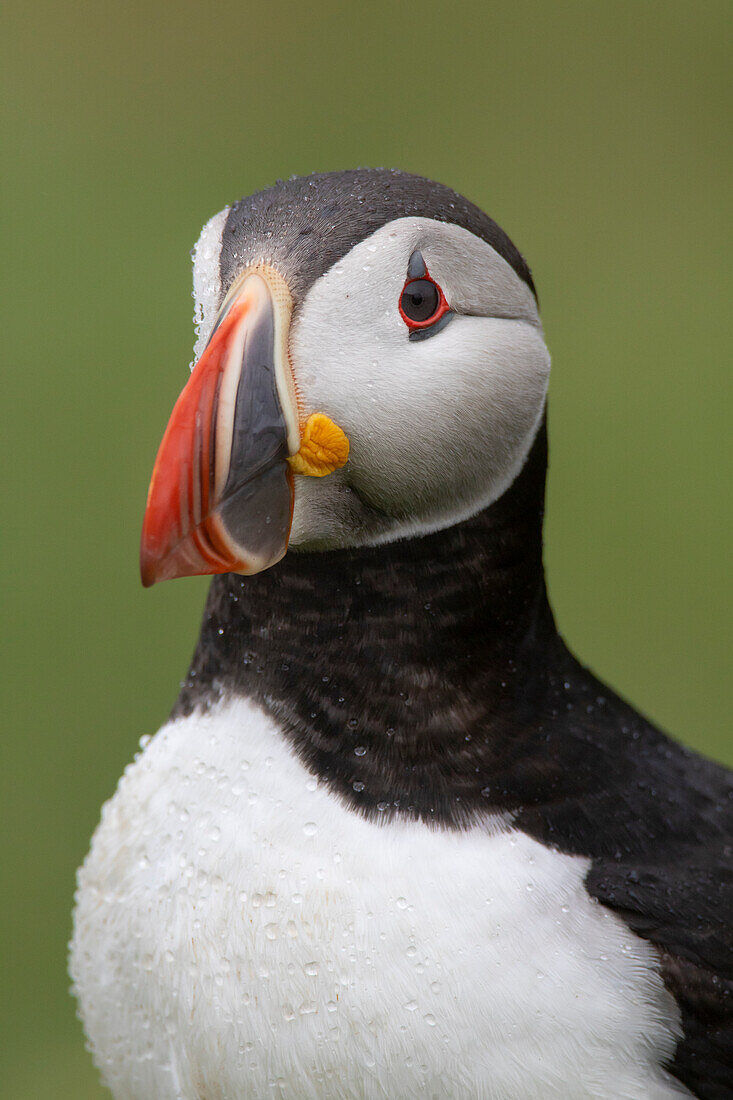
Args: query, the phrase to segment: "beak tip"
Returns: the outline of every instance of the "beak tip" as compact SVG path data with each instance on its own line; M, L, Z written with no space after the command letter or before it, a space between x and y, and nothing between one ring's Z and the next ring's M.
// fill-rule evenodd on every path
M148 588L153 586L158 579L156 567L157 563L154 557L147 551L145 546L143 545L140 552L140 576L143 587Z

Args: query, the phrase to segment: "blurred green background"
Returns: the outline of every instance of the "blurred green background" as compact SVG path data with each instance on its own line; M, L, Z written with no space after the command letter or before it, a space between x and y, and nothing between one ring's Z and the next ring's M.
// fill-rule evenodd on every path
M152 461L173 401L186 377L192 344L189 252L204 220L228 202L290 174L360 165L398 166L446 181L480 204L510 232L533 266L554 363L550 403L551 451L547 552L552 597L564 635L598 673L668 730L707 754L732 762L730 680L731 271L728 2L589 2L437 5L385 3L90 3L6 2L2 35L2 138L3 470L3 590L2 875L3 1014L0 1095L14 1099L102 1097L68 994L65 961L74 878L99 814L139 739L165 719L194 644L207 581L190 580L143 591L136 574L139 530Z

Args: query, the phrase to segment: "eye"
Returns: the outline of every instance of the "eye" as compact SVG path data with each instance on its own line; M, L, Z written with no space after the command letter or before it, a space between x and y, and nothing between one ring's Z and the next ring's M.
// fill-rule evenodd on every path
M406 284L401 297L401 308L408 321L423 323L429 320L438 311L440 303L440 295L435 283L427 279L416 279Z
M405 284L400 298L399 309L402 318L410 331L411 338L419 331L427 335L434 331L432 327L449 312L450 308L440 287L426 272L422 277L409 279Z

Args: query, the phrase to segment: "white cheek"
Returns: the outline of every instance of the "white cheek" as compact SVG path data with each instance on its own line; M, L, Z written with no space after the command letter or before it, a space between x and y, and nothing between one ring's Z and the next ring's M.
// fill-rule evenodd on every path
M407 219L377 232L315 283L294 320L291 336L292 358L305 413L323 411L343 428L351 443L347 467L314 486L297 484L292 545L353 545L424 533L466 518L496 500L518 474L532 443L543 412L550 363L533 297L527 287L492 248L463 230L422 219ZM412 341L397 308L410 254L415 247L423 248L430 268L439 275L450 301L458 302L457 313L442 330L421 341ZM460 312L466 293L466 273L470 272L471 307L482 312L474 317Z
M408 345L408 352L418 352L409 381L391 408L392 420L412 425L404 450L393 452L395 464L400 464L425 503L451 501L483 503L487 495L497 496L514 473L515 461L523 461L542 409L549 370L549 356L539 331L523 322L485 318L456 317L447 329L423 344Z
M351 441L348 482L373 506L397 516L442 514L447 503L484 505L506 487L525 458L542 411L549 372L549 355L538 328L521 321L456 316L443 331L422 342L410 342L402 322L380 325L376 334L354 333L355 323L342 329L338 348L321 341L320 370L309 372L302 389L309 408L326 410L345 430Z

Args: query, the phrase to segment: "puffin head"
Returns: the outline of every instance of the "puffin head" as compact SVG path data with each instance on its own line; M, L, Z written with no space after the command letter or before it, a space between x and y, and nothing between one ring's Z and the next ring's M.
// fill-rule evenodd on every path
M150 487L142 535L141 570L144 585L183 575L258 572L276 563L288 549L314 550L374 544L432 532L470 517L500 497L522 469L542 419L550 366L529 268L506 234L475 206L445 186L401 172L367 169L294 178L245 199L216 215L205 225L194 252L194 293L197 304L198 339L194 369L175 406L158 453Z

